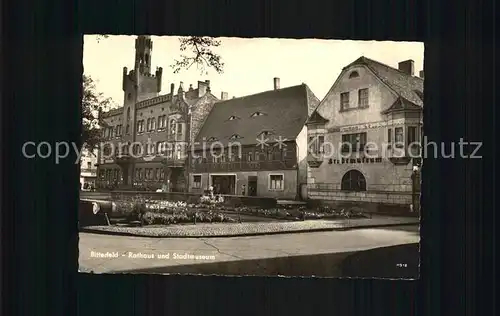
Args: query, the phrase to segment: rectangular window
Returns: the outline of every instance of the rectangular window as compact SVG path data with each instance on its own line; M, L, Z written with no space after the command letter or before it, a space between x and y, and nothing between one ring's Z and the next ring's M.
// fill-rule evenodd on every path
M272 161L273 159L273 152L272 150L268 150L267 153L267 159L268 161Z
M195 188L201 188L201 175L195 175L193 176L193 180L192 187Z
M417 141L417 137L416 132L417 132L417 128L412 126L408 126L410 127L407 127L407 145L412 144L410 143L414 143Z
M315 153L315 138L314 136L310 136L309 139L309 152L311 153Z
M309 149L311 153L317 154L324 153L324 139L325 139L324 135L318 135L320 136L315 136L309 137Z
M324 137L325 136L321 135L319 136L318 136L317 140L318 146L317 148L319 153L324 153Z
M160 180L164 180L165 173L163 168L160 168Z
M404 141L403 133L403 129L402 127L398 127L396 128L395 129L395 142L398 143L402 144Z
M90 169L92 168L92 163L91 162L87 162L87 168Z
M341 147L342 152L347 152L351 151L353 152L364 151L367 139L367 132L362 132L364 133L346 134L342 135L342 149Z
M252 161L253 159L253 152L248 152L247 155L247 161Z
M341 104L341 110L344 110L349 108L349 92L345 92L340 94Z
M284 186L284 176L282 175L272 175L272 174L268 177L270 177L269 189L272 190L283 190Z
M177 123L177 135L182 135L182 123Z
M369 103L369 96L368 89L366 88L364 89L360 89L358 92L358 107L363 108L364 108L368 107Z
M392 133L392 128L389 128L388 131L387 138L388 144L392 144L393 140Z

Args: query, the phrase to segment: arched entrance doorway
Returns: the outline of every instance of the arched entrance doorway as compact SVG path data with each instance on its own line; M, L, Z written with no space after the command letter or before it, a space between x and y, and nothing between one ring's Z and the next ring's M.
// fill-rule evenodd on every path
M348 191L366 191L366 180L362 173L360 171L356 170L350 170L344 174L341 184L341 190Z

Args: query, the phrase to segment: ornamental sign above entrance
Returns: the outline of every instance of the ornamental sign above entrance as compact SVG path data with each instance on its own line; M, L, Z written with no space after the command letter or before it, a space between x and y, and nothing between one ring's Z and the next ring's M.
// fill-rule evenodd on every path
M331 159L329 160L329 164L369 164L382 163L382 158L378 157L379 158L349 158L335 159Z

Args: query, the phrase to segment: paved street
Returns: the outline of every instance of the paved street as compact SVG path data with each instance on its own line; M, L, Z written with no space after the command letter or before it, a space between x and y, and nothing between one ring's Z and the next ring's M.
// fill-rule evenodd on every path
M280 257L324 255L339 253L345 253L403 244L415 243L419 241L418 226L397 227L325 232L244 237L220 238L153 238L116 236L80 233L80 253L79 260L81 272L87 272L104 273L126 271L142 271L146 269L152 272L163 272L160 268L176 268L176 273L192 273L192 266L199 266L203 264L253 260ZM183 270L182 266L191 266L190 269ZM240 267L238 272L245 274ZM109 256L104 258L98 256Z

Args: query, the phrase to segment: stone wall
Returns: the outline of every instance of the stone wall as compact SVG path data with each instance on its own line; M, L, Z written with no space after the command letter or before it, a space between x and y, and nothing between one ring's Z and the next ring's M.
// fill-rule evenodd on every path
M412 203L412 193L410 192L369 191L363 192L351 192L336 190L322 190L308 189L308 195L310 199L317 199L322 200L360 202L368 202L401 205L408 205Z

